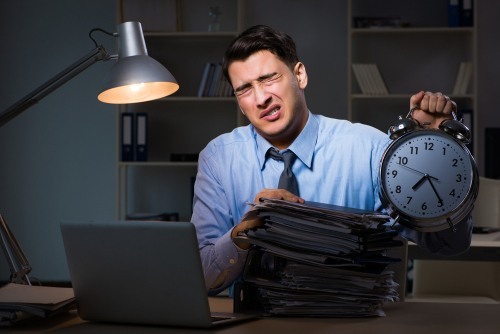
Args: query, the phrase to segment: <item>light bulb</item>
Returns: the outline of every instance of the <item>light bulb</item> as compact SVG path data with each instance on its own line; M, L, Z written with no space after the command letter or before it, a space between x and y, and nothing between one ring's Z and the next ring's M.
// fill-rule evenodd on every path
M137 83L139 84L134 84L127 86L127 94L132 100L137 101L142 101L146 100L150 93L150 89L143 83Z

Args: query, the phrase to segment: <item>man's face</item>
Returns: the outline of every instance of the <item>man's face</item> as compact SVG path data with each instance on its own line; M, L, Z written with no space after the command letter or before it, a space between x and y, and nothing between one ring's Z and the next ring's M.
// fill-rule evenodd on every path
M228 70L232 85L240 107L242 111L260 134L279 149L284 149L290 145L305 125L308 113L304 96L304 89L307 84L307 77L303 63L297 63L293 71L275 55L268 51L261 51L252 55L243 61L236 61L230 64Z

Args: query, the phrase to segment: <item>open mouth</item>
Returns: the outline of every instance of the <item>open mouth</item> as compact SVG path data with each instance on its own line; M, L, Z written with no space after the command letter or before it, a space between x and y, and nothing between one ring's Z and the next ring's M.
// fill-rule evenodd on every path
M262 117L269 117L274 115L277 114L280 109L280 108L281 107L277 106L271 109L271 110L264 114L263 115Z

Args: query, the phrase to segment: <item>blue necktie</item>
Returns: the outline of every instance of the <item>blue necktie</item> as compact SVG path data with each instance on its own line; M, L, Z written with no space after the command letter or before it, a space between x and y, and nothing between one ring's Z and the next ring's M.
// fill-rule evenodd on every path
M268 151L271 158L275 160L284 161L284 169L280 177L278 185L278 189L285 189L294 194L299 196L299 190L297 181L295 176L292 171L292 166L296 158L295 152L288 150L280 154L276 149L272 148Z

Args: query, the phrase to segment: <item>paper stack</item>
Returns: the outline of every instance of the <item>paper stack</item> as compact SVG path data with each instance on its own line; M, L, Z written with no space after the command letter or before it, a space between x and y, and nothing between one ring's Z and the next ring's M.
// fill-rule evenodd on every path
M44 318L57 313L71 309L76 307L74 294L72 288L55 287L26 285L22 284L9 283L0 288L0 327L9 326L33 316L44 317Z
M244 286L247 295L259 296L250 302L257 305L265 315L297 316L348 317L383 316L383 301L398 301L397 283L393 280L394 272L388 268L389 264L399 262L400 259L387 256L386 251L402 247L403 243L396 239L398 233L388 225L389 216L375 212L309 202L305 204L294 203L278 200L265 199L261 203L257 203L244 219L260 219L264 222L263 226L240 234L234 241L254 245L249 254L243 276Z

